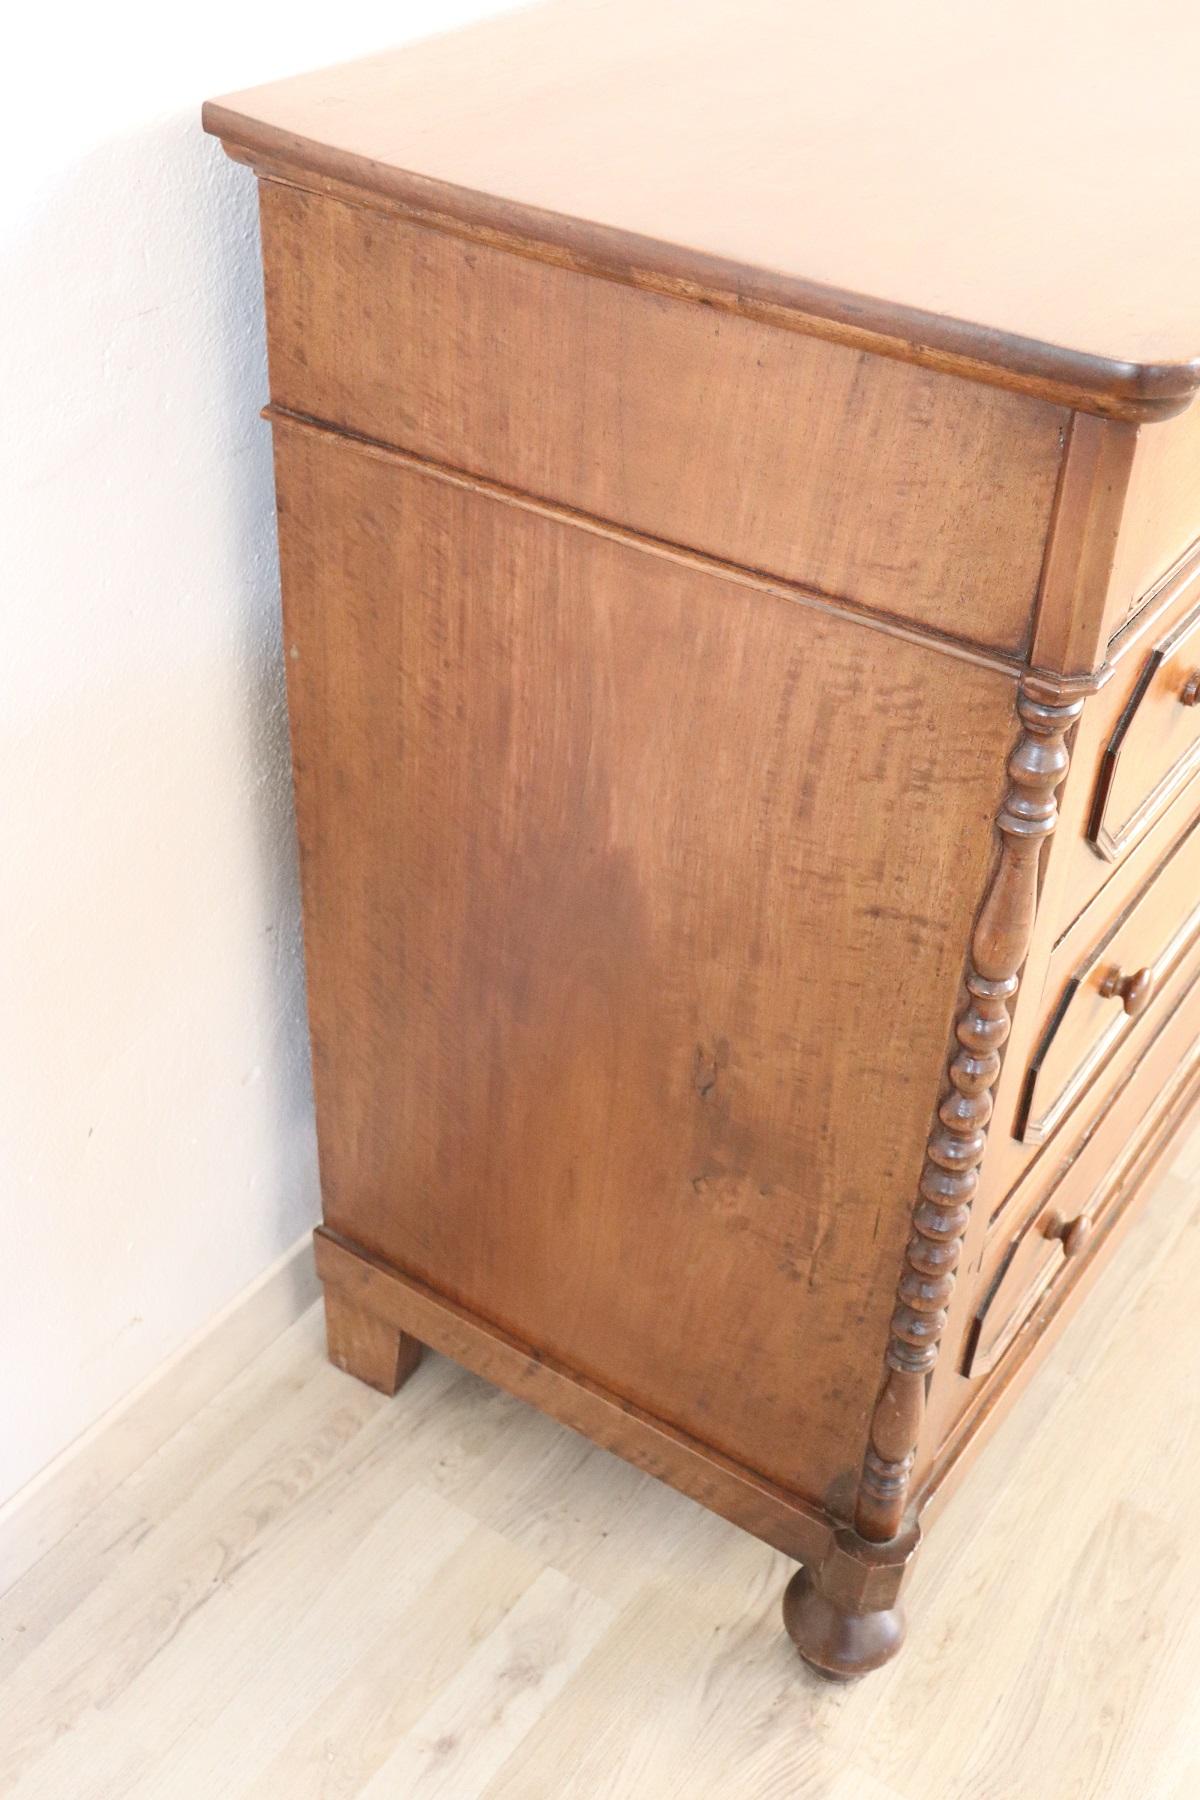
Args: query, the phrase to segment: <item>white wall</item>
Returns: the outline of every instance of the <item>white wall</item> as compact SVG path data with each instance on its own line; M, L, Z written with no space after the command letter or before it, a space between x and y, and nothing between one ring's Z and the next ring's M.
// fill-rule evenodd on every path
M112 5L26 8L7 22L0 236L0 619L0 1258L0 1499L10 1494L227 1302L315 1219L318 1205L279 639L268 430L256 417L266 393L253 179L198 130L204 97L439 30L502 7L478 0L342 0L333 5L209 1L193 9L117 0Z

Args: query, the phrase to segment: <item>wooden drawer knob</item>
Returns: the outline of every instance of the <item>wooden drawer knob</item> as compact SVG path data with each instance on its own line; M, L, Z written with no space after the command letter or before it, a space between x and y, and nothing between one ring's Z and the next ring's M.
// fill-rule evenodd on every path
M1078 1256L1086 1247L1092 1232L1092 1220L1086 1215L1080 1215L1072 1220L1067 1220L1057 1211L1048 1216L1043 1226L1043 1234L1046 1238L1061 1240L1065 1258L1072 1259Z
M1127 976L1118 969L1111 971L1102 982L1100 992L1104 997L1117 997L1121 999L1125 1013L1134 1018L1145 1008L1153 994L1155 978L1152 968L1144 967Z
M1180 693L1180 699L1183 706L1191 707L1200 703L1200 668L1193 671L1187 679Z

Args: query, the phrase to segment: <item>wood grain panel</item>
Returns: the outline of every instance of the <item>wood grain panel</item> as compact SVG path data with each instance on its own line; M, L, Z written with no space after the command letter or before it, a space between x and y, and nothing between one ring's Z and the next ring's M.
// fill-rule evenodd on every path
M858 1468L974 907L993 851L993 820L1016 723L1008 677L477 492L326 432L276 424L281 545L323 1185L329 1226L517 1338L788 1488L814 1498Z
M261 183L272 398L287 408L638 529L966 639L1016 653L1026 644L1058 472L1066 414L1052 406L807 338L757 322L554 267L273 182Z

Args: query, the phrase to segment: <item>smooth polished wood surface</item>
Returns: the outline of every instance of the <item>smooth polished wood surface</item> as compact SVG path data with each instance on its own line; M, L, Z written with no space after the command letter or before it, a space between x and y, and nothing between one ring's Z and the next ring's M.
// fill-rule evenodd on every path
M799 582L818 592L1014 654L1026 649L1068 417L1061 409L611 282L600 281L266 180L260 186L272 401L277 405L678 544Z
M866 0L820 12L757 0L731 8L721 0L559 0L415 46L231 96L207 107L206 126L231 144L482 229L515 234L628 275L648 272L795 314L804 326L913 359L932 359L1098 410L1169 411L1187 403L1200 374L1200 240L1191 225L1200 163L1192 120L1200 32L1194 7L1169 0L1148 20L1122 0L1104 0L1083 19L1070 0L1020 0L1002 11L924 0L915 11Z
M924 1800L1076 1794L1094 1800L1192 1800L1197 1775L1200 1549L1193 1516L1200 1461L1194 1396L1200 1278L1200 1141L1191 1140L1159 1179L1137 1226L1003 1426L964 1476L912 1578L910 1640L897 1662L853 1688L805 1677L778 1628L777 1601L794 1565L712 1514L435 1355L390 1402L327 1364L320 1307L257 1355L208 1340L217 1379L171 1392L144 1459L60 1522L58 1537L0 1600L0 1788L10 1800L427 1800Z
M814 1502L857 1471L973 910L992 855L992 819L1015 726L1009 677L602 536L335 435L276 420L282 566L325 1219L341 1235L628 1401ZM865 1130L886 1093L887 1131Z

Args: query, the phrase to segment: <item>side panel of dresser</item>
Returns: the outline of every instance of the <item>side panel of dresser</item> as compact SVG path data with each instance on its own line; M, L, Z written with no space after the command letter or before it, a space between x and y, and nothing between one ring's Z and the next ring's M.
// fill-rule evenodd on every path
M673 542L806 585L818 592L1020 656L1026 649L1068 414L1050 404L847 348L697 303L648 292L423 226L404 217L265 180L261 192L272 397L276 405Z
M993 851L993 821L1016 728L1011 678L536 507L327 431L277 420L281 549L323 1185L331 1229L569 1371L813 1501L853 1481L875 1392L908 1216L960 979L962 947Z

